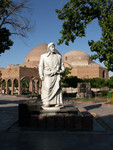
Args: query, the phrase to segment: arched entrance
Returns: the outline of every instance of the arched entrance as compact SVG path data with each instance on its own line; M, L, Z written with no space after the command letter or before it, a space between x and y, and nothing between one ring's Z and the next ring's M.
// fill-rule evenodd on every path
M7 82L8 87L7 88L7 94L11 94L12 88L12 83L10 78Z
M14 90L13 94L18 94L18 89L19 91L18 86L18 80L16 79L15 78L13 82L14 86Z
M25 94L29 94L29 80L24 80L22 83L22 94L27 95Z
M27 77L23 77L23 79L22 77L20 81L21 83L21 94L26 95L30 93L29 88L30 79Z
M2 94L6 94L6 81L4 80L2 80L1 88L2 92Z

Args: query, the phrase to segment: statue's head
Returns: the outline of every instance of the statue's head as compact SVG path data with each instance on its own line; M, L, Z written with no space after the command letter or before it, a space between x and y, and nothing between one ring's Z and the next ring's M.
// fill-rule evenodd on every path
M47 53L49 52L53 52L51 53L55 52L55 44L53 43L49 43L47 47Z

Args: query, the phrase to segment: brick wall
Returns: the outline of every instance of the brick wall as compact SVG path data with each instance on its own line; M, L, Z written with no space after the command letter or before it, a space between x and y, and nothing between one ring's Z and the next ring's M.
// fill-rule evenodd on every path
M12 67L14 68L1 69L2 77L3 78L18 78L19 76L19 67Z
M37 68L32 68L20 67L20 78L25 76L30 78L33 77L39 78L39 73Z
M82 66L84 67L80 66L78 67L72 68L71 73L71 75L76 76L79 78L97 78L95 77L103 78L103 70L104 72L104 78L107 79L108 79L108 73L107 69L99 67L92 67Z

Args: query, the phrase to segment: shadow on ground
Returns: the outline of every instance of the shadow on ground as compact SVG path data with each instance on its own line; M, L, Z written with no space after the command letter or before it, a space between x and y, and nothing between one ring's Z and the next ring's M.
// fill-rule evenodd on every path
M96 104L94 105L95 104L88 106L83 107L86 108L88 110L89 110L101 107L103 105L101 104Z

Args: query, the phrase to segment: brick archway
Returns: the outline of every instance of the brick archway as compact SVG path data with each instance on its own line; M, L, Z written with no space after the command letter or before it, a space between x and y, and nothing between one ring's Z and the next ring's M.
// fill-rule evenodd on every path
M29 91L32 93L38 93L38 89L39 90L37 83L39 79L40 81L38 70L37 68L29 68L17 66L11 66L11 67L4 69L1 71L2 75L1 78L3 82L4 79L4 83L5 85L4 90L5 94L9 94L9 90L10 92L10 94L16 94L21 95L22 93L22 85L23 81L27 80L29 83ZM1 86L1 92L3 89L3 83ZM10 87L8 81L8 79L10 82Z
M13 88L12 93L14 94L18 94L19 90L19 80L15 78L13 81Z
M12 89L12 80L10 79L8 79L6 84L7 86L7 94L11 94L12 92L11 93Z
M21 87L21 94L26 94L30 92L29 88L30 84L30 78L25 76L20 79Z
M2 79L1 84L1 90L2 94L5 94L6 92L6 80L4 79Z

